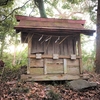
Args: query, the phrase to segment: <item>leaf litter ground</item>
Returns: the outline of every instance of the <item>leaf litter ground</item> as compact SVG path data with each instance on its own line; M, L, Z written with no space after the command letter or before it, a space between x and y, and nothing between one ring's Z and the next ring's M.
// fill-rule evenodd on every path
M15 70L5 69L4 73L3 74L2 78L0 82L0 100L100 100L100 75L98 75L95 73L88 73L90 77L89 80L90 81L99 83L97 87L93 87L79 91L75 91L69 88L68 85L68 81L60 81L38 82L33 82L35 81L29 82L21 81L20 79L20 75L24 72L26 71L25 66L23 70L23 68Z

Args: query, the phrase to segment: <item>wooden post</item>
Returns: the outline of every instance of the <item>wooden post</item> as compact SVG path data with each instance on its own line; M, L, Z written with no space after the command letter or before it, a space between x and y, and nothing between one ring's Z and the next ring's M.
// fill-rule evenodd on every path
M47 74L47 70L46 59L44 59L44 74L46 75Z
M79 34L78 41L78 54L80 57L79 62L80 72L82 75L82 58L81 45L81 39L80 41L81 36Z
M28 56L30 56L31 52L32 39L31 33L28 33ZM27 73L27 74L31 73L29 72L30 64L30 58L28 58L28 62Z
M67 72L67 59L64 59L64 74L68 73Z

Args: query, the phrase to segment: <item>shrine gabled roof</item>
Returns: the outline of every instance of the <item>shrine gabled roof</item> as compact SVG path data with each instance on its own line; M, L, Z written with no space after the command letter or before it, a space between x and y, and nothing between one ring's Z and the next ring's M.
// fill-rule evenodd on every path
M78 34L82 33L84 34L91 35L96 31L94 30L86 29L84 28L85 20L79 20L63 19L47 18L39 18L27 16L16 15L16 20L20 23L16 26L15 27L16 31L18 32L22 32L22 33L26 32L30 33L28 32L34 33L32 32L36 33L53 35L63 35L70 34L68 35L73 34Z

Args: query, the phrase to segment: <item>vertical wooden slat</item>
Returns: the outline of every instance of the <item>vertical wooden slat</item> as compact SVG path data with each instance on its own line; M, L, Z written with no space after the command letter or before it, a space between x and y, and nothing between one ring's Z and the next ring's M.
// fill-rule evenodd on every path
M57 41L55 44L55 40L56 41L58 37L54 37L53 39L54 47L54 54L59 54L60 52L59 47L59 43Z
M47 49L48 52L47 53L52 55L53 53L54 55L54 43L52 37L49 44L49 45Z
M67 46L68 42L67 44L67 39L61 44L64 44L64 49L63 47L64 51L63 49L64 52L64 55L67 55Z
M54 43L54 54L59 54L59 44L58 43ZM55 41L54 40L54 42L55 42Z
M73 37L73 54L77 55L76 54L76 38Z
M37 40L39 39L34 37L32 41L32 53L40 53L44 52L43 47L44 42L42 45L40 41Z
M48 48L46 48L47 44L47 42L43 42L41 45L43 46L44 54L48 54ZM44 36L42 40L42 41L46 39L46 36Z
M67 59L64 59L64 74L68 73L67 72Z
M68 37L67 44L67 49L68 53L67 51L68 55L70 55L70 51L71 51L70 47L71 47L70 43L70 39Z
M60 55L64 55L64 44L62 42L60 45L59 43ZM60 38L60 42L61 40L63 38Z
M73 54L73 39L74 38L70 37L69 44L70 50L69 48L70 52L70 55Z
M36 43L37 41L37 52L44 52L43 47L43 46L37 39Z
M32 36L29 32L28 35L28 56L30 56L31 52L32 39ZM30 58L28 58L28 62L27 73L27 74L31 73L29 72L30 62Z
M36 43L35 39L32 39L32 53L35 53L36 51Z
M46 75L47 74L47 70L46 59L44 59L44 74Z
M81 44L80 35L78 38L78 53L80 57L79 61L80 65L80 73L82 73L82 57L81 52L82 54L81 49Z
M78 39L76 42L76 55L80 55L78 53Z

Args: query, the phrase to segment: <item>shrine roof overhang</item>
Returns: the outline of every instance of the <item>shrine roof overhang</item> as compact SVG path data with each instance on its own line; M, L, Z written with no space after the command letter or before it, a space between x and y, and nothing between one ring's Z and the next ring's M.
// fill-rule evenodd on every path
M17 22L18 20L18 25L13 28L15 28L17 33L20 32L24 33L22 34L27 33L33 33L38 34L53 35L67 35L78 34L93 35L93 33L96 31L94 30L84 28L85 20L79 20L63 19L47 18L40 18L25 16L17 15L16 18Z

